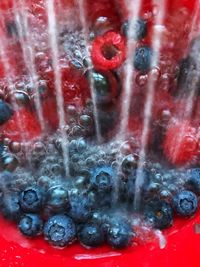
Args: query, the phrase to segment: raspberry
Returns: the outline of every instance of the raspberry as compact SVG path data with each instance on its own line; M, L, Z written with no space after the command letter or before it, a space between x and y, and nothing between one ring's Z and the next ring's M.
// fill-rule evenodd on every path
M174 124L170 125L166 133L166 134L163 146L165 156L167 157L169 161L176 165L183 165L187 163L190 163L196 154L197 154L198 146L197 132L196 128L192 127L188 121L180 121L182 122L177 122Z
M98 37L93 41L91 51L92 60L95 67L101 70L106 70L115 69L121 66L121 65L125 59L125 41L124 39L119 33L110 31L101 36Z
M20 109L14 113L10 120L7 121L1 128L2 131L4 135L14 141L20 141L24 140L29 141L41 135L41 129L38 121L34 114L24 108Z

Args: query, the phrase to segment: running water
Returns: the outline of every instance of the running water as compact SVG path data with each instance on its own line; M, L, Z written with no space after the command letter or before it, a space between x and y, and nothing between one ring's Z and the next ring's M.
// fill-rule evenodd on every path
M54 2L51 0L47 0L46 3L47 11L48 23L49 41L51 49L52 55L52 63L54 72L55 82L56 98L58 115L59 117L59 127L61 134L61 144L63 155L63 161L66 175L70 174L69 173L68 146L68 137L65 130L65 124L66 126L65 118L64 105L64 101L62 89L61 74L59 66L59 59L58 38L57 26L55 10L54 6Z
M131 102L131 96L133 92L133 77L134 75L133 60L135 52L135 49L133 49L133 36L135 35L136 27L134 27L134 25L139 16L139 13L141 8L142 0L138 0L133 2L129 3L130 1L126 4L128 5L129 4L128 10L130 10L130 25L128 29L128 34L127 49L127 60L124 67L124 75L125 73L124 82L124 92L121 99L122 99L121 118L121 122L119 128L119 132L116 139L118 139L123 141L126 135L126 134L128 123L130 106Z
M86 12L85 7L84 0L78 0L77 3L78 8L80 12L80 20L82 27L84 39L86 50L86 55L88 59L88 75L90 84L90 88L93 106L93 110L95 125L97 139L98 143L101 143L102 142L102 138L100 130L99 119L97 103L95 90L94 85L94 80L92 76L92 70L94 69L93 66L90 53L89 36L89 31L86 20Z
M135 188L134 207L136 211L140 208L141 196L141 191L145 181L144 178L143 168L146 156L146 149L149 131L151 129L149 128L152 114L152 107L154 98L155 88L155 80L153 76L150 76L150 78L148 82L147 95L146 102L144 108L144 114L143 129L141 139L141 146L139 154L139 160L137 169L136 173ZM158 7L158 13L156 17L153 33L152 44L152 48L154 52L155 50L152 60L151 64L154 68L158 65L160 54L161 45L163 29L164 20L166 13L166 0L161 0L157 5L157 1L153 1L154 5Z
M45 129L45 122L42 110L42 108L40 96L38 88L38 77L35 64L35 59L34 61L35 56L32 39L27 19L27 13L26 6L24 0L20 0L20 5L19 7L15 6L14 8L16 24L17 24L17 29L21 38L20 37L21 48L22 46L23 57L25 64L30 76L32 84L34 88L34 100L38 117L39 122L42 130L43 132Z
M6 47L8 44L8 40L4 39L6 38L1 37L0 42L0 57L3 64L5 75L8 85L8 91L11 98L11 103L14 110L16 110L18 109L18 105L16 100L14 96L15 90L15 86L13 80L14 75L12 71L12 68L10 64L8 56L6 53ZM21 124L21 119L19 113L17 113L17 118L16 123L19 130L20 128L20 134L23 142L25 142L26 138L25 133L23 126L22 122ZM0 18L0 20L1 24L2 22ZM1 18L3 18L3 14L2 16ZM25 153L27 152L26 150Z

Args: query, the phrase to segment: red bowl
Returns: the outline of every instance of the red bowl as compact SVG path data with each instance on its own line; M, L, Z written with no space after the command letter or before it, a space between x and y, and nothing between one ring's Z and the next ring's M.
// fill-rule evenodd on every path
M142 245L134 246L124 250L113 250L107 247L97 248L99 249L88 250L76 244L70 247L60 250L54 248L47 244L44 240L39 238L34 240L27 239L20 234L15 224L10 223L2 218L0 218L0 228L2 227L0 234L0 267L57 267L55 266L64 267L70 266L73 267L86 267L90 266L101 267L127 267L131 266L156 267L189 267L200 267L200 211L196 216L188 220L178 219L175 220L174 226L163 232L167 242L165 248L160 248L158 240L155 240ZM182 6L186 6L193 13L194 6L197 1L193 0L184 0L180 1L172 0L169 3L169 13L172 10L178 9ZM0 8L5 9L10 7L10 1L0 2Z

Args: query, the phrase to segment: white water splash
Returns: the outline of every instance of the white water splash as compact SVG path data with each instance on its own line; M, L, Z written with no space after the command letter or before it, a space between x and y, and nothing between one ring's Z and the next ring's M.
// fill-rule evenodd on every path
M93 105L93 111L95 124L97 140L100 144L102 142L102 138L100 130L99 119L97 104L96 95L94 85L94 80L92 76L93 65L92 62L90 52L89 35L89 31L88 26L86 20L85 5L83 0L78 0L76 1L80 12L80 22L81 22L84 39L86 50L86 55L89 60L88 61L89 68L88 69L88 75L90 84L90 88Z
M154 97L155 89L155 81L152 75L150 78L148 82L148 87L147 96L144 109L144 118L142 135L141 140L141 145L140 149L138 166L136 174L135 188L134 207L137 211L138 210L140 205L141 199L141 189L144 183L143 166L146 156L146 149L147 143L150 124L151 119L152 115L152 109ZM154 55L152 59L152 66L157 66L159 61L162 37L162 27L158 29L158 25L163 25L165 16L166 14L166 0L161 0L158 5L157 0L153 1L154 5L157 5L159 11L156 17L155 21L155 25L153 33L152 44L152 48L154 52Z
M48 22L49 41L51 49L52 55L52 63L54 71L55 83L56 97L57 107L59 119L59 127L61 134L62 140L61 138L61 143L63 155L63 159L65 170L66 175L70 174L69 173L69 168L68 163L69 165L68 154L68 137L66 133L64 128L66 123L65 122L64 101L62 89L62 85L61 74L59 66L59 59L58 38L57 34L58 34L57 30L56 13L55 15L54 1L50 0L47 0L46 3Z

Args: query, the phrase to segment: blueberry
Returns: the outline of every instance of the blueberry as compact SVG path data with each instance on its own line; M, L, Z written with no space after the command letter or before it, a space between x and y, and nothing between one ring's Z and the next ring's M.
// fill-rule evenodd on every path
M18 226L21 233L29 237L34 237L42 233L43 223L42 219L38 215L34 214L25 214L21 219L19 222Z
M112 99L112 93L111 86L108 79L104 74L99 72L93 71L92 74L92 78L94 83L94 87L96 99L97 104L104 104L109 103Z
M140 40L146 37L147 33L147 22L144 20L140 18L134 22L133 29L131 29L131 38L134 38L136 40ZM126 21L125 21L122 26L122 33L127 37L128 37L128 33L130 25L130 22Z
M193 78L192 72L196 71L197 68L196 63L194 59L188 56L188 57L182 60L181 61L179 65L179 71L177 80L178 86L180 89L185 88L185 89L189 89L189 87Z
M95 211L92 216L92 217L90 221L90 223L97 225L102 229L105 234L106 234L109 228L110 217L109 217L107 213L104 212L106 211Z
M144 71L142 72L148 71L151 67L152 62L153 52L151 48L147 46L144 46L136 48L135 52L134 61L134 68L139 71Z
M67 210L69 207L69 201L68 190L61 185L57 185L57 186L50 188L47 193L46 200L46 206L51 210L54 212L59 213L60 211Z
M10 119L13 114L13 112L9 105L5 102L1 100L0 101L0 125L4 124L6 122Z
M121 166L122 172L125 174L129 174L134 170L137 168L137 159L131 154L129 155L127 155L123 160Z
M96 168L92 170L91 175L90 183L92 188L93 189L99 192L110 192L113 188L113 187L114 171L111 167L107 166L102 166L104 167L96 167Z
M12 172L16 169L19 163L19 162L16 156L14 155L5 153L2 157L1 160L2 165L4 170L6 170Z
M56 215L54 216L49 218L47 222L45 223L44 228L44 235L46 240L48 240L48 242L55 246L63 247L70 244L75 240L76 234L76 228L74 223L72 219L64 215Z
M188 171L188 178L186 182L187 187L196 194L199 195L200 195L200 168L193 168Z
M134 235L131 224L127 221L121 218L120 219L118 218L117 220L113 219L113 220L110 224L109 228L107 232L107 241L109 245L116 249L122 249L127 247L132 244L131 243L133 239Z
M151 223L154 228L159 229L164 229L172 225L173 221L173 212L172 208L166 201L157 199L153 199L146 204L144 208L144 215L145 219Z
M5 151L5 147L1 142L0 144L0 156L1 158L4 153Z
M14 21L10 21L6 23L6 27L8 35L11 37L18 37L19 35L16 23Z
M85 246L92 247L96 247L101 245L104 243L105 239L104 233L102 229L98 225L92 224L85 224L81 230L80 230L78 234L78 238L81 244Z
M188 217L194 215L197 210L198 206L198 200L196 196L193 192L189 191L183 191L174 196L173 201L173 207L176 213L181 216L184 217Z
M17 221L19 220L21 215L21 211L19 203L19 194L15 192L12 192L12 194L5 195L3 199L2 208L2 213L5 218L9 220Z
M43 204L43 194L42 190L38 187L34 186L36 187L29 187L25 189L25 190L20 193L20 205L23 211L28 212L36 212L40 211L41 208Z
M69 198L70 200L70 208L68 214L74 221L78 223L82 223L88 221L90 217L91 219L93 206L92 204L89 197L86 195L79 193L74 193L76 194L71 194Z

